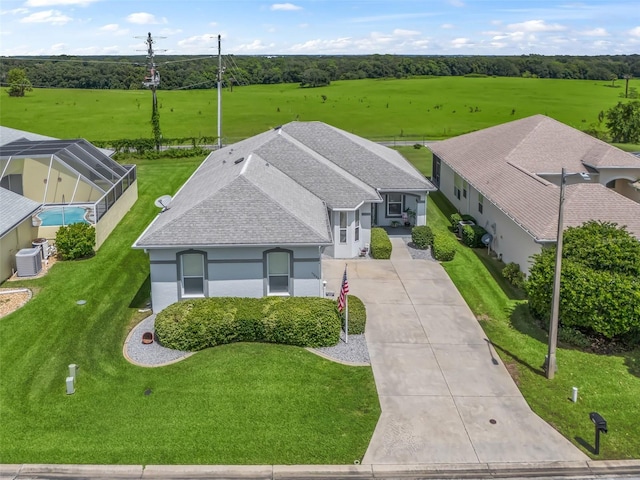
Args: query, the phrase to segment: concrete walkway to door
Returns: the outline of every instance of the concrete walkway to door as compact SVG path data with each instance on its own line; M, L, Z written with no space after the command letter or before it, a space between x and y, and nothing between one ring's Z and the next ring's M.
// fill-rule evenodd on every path
M392 238L393 252L391 260L372 260L356 259L347 261L350 293L360 297L367 307L366 339L381 406L382 413L362 464L429 464L585 461L589 458L531 411L472 313L439 263L425 260L412 260L402 238ZM323 260L324 277L328 282L328 288L338 292L345 260Z

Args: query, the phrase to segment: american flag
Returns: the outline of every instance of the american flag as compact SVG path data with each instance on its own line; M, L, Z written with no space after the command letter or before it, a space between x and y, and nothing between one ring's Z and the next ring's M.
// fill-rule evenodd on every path
M338 301L338 312L342 312L345 307L346 301L346 296L349 292L349 287L347 277L347 267L345 266L340 293Z

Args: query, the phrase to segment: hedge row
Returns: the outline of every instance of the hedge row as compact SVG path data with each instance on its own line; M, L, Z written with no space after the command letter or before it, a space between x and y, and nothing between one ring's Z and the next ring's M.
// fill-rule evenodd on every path
M340 339L341 320L334 300L312 297L265 297L261 298L216 297L210 298L185 300L172 304L157 315L155 322L156 334L159 341L165 347L186 351L196 351L222 344L244 341L253 341L311 347L331 346L336 344ZM357 310L352 307L358 303L350 296L350 311Z
M392 249L391 242L386 232L383 228L377 227L371 228L371 254L374 259L389 259L391 255Z

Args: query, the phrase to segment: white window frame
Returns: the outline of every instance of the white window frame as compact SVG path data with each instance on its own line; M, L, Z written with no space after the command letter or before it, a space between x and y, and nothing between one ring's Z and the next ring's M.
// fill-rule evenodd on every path
M267 265L266 269L267 275L267 296L289 296L291 291L291 253L288 251L271 251L267 253ZM287 259L286 260L287 270L286 274L278 273L273 275L270 271L271 255L275 254L281 254L286 255ZM287 292L282 291L274 292L271 291L271 277L287 277Z
M454 173L454 195L459 201L461 197L461 193L462 179L457 173Z
M355 219L354 226L355 224L354 235L354 242L358 242L360 238L360 210L356 208L355 213Z
M338 238L340 244L344 244L348 243L348 215L346 211L339 211L339 234Z
M400 218L402 215L404 200L404 195L400 193L390 193L386 195L386 217L395 217ZM396 213L390 213L389 205L399 205L400 205L399 213L395 214ZM393 196L399 196L401 200L397 201L397 200L392 201L391 198Z
M206 277L205 272L206 266L204 254L199 252L191 252L187 253L180 254L180 274L181 296L183 298L200 298L205 297L206 285ZM202 275L185 275L185 258L189 257L191 256L199 256L202 264ZM187 293L185 286L185 279L194 279L197 278L202 278L202 290L198 293Z

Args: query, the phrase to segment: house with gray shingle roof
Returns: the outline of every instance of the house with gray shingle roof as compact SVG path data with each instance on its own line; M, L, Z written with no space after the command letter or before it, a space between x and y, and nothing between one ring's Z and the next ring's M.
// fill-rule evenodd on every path
M589 220L611 221L627 227L629 231L640 239L640 193L634 185L640 177L640 159L619 149L548 117L541 115L529 117L464 135L429 145L433 153L433 181L459 212L472 215L492 236L490 247L504 262L516 262L524 272L528 273L531 255L539 252L542 247L556 242L561 176L563 166L569 173L588 174L590 180L585 184L580 175L572 175L566 178L567 185L564 206L564 227L578 226Z
M397 152L320 122L293 122L211 153L176 194L168 207L161 212L134 243L133 247L146 250L150 257L153 310L157 312L183 298L219 296L261 297L267 295L318 296L323 295L321 262L322 254L344 259L355 257L369 244L371 227L400 221L407 209L413 211L416 225L426 225L426 196L436 188Z

